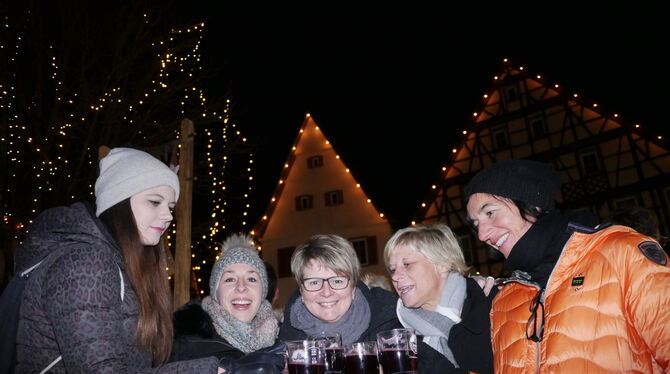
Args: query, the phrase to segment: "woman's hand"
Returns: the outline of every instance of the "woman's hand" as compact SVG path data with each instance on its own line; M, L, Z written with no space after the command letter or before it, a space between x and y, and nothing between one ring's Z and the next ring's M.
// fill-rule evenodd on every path
M484 294L488 297L495 284L495 278L494 278L490 276L485 277L480 275L470 275L470 278L474 279L477 283L482 289Z

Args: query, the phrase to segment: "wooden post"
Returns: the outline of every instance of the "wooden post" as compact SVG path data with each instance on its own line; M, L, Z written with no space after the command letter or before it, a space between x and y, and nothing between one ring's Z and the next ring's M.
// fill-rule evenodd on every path
M190 298L191 263L192 201L193 182L194 126L193 122L189 119L183 119L181 123L181 131L180 135L181 143L179 162L180 197L176 209L177 232L176 237L176 244L174 260L174 294L173 305L175 309L187 302Z

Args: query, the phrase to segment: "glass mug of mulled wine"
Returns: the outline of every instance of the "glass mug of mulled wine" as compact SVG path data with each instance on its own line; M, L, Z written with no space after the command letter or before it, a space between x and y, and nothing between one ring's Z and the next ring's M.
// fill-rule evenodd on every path
M325 374L326 370L325 361L326 363L325 342L322 340L295 340L291 341L284 341L286 348L288 374Z
M379 362L383 370L384 374L407 373L417 373L417 339L414 329L394 329L381 332L377 334L377 339Z
M321 333L311 335L307 338L310 340L321 340L325 342L325 346L326 360L325 364L326 368L326 374L344 374L344 357L341 336L339 333L332 332L334 333L321 332Z
M345 360L345 370L346 374L379 374L379 368L377 342L375 341L366 341L364 342L358 342L346 345L344 350Z

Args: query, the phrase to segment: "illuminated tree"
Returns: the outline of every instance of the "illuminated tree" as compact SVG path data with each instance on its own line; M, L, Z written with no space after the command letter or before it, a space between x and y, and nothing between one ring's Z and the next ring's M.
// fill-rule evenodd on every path
M207 26L174 11L164 2L152 8L148 1L127 2L123 6L107 2L29 1L0 5L2 28L0 36L0 207L3 218L3 232L10 232L12 237L20 238L26 226L42 209L91 198L97 170L97 150L100 145L140 147L166 159L179 142L179 125L182 118L191 118L196 124L196 182L194 188L194 200L206 201L197 211L202 217L194 217L194 234L209 247L223 236L227 229L235 231L244 229L239 219L226 226L228 205L240 205L232 211L248 210L248 194L251 184L251 149L232 119L230 99L208 100L205 94L205 84L216 72L203 68L201 44ZM231 166L231 160L242 161L242 165ZM234 184L230 182L233 175L238 177Z

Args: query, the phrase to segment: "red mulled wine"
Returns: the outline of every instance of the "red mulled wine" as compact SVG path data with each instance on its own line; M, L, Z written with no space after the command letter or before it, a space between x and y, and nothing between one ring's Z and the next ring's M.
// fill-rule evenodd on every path
M292 363L288 363L288 374L325 374L325 365L319 364Z
M378 360L376 355L357 355L347 355L345 358L345 372L348 374L379 374L379 365Z
M342 348L325 348L326 358L326 371L344 371L344 357Z
M381 364L385 374L389 374L406 371L417 371L417 366L416 357L411 357L409 350L393 349L388 349L381 352Z

